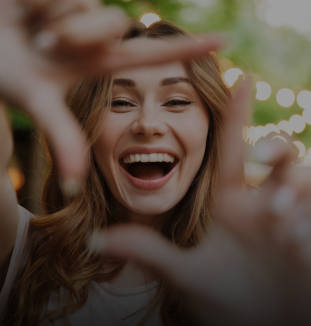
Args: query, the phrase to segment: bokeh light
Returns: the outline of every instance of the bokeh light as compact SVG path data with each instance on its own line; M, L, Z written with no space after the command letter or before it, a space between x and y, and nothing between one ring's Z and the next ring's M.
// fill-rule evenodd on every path
M280 105L283 107L288 107L292 106L295 100L295 95L293 91L287 88L282 88L284 89L281 89L277 92L276 99L279 105Z
M305 129L306 125L305 121L303 117L299 115L294 115L289 119L289 123L292 128L293 129L295 133L299 133L303 131Z
M147 28L152 24L156 22L161 20L161 18L157 15L153 13L146 13L148 14L144 14L140 19L140 20Z
M224 74L224 79L225 81L230 87L234 85L234 84L238 79L240 75L243 75L243 71L237 68L229 68Z
M264 126L260 126L254 127L256 126L251 126L249 129L249 133L250 143L254 146L257 141L264 136L265 132L266 131Z
M307 124L311 124L311 110L307 109L303 111L302 116Z
M281 121L277 124L277 128L278 126L279 130L281 130L285 132L290 136L292 135L293 131L293 129L288 121L284 120L283 120Z
M299 152L298 157L302 157L306 154L306 150L305 146L302 142L298 141L294 141L293 143L299 150Z
M15 190L16 191L20 190L23 186L25 182L25 177L23 173L18 169L13 167L11 167L8 169L8 173L12 183Z
M257 90L256 99L261 100L263 101L268 99L270 97L271 93L271 88L269 84L261 81L262 82L257 82L256 85Z
M301 108L306 109L311 109L311 92L306 90L304 90L300 92L299 93L297 96L297 103Z
M276 125L272 124L267 124L264 129L263 137L266 137L269 133L273 132L280 133L279 129Z

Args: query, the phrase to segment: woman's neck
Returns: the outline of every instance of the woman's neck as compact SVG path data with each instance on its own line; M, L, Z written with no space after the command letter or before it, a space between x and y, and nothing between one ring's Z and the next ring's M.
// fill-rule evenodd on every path
M131 288L145 285L153 282L157 280L158 276L154 273L144 266L138 263L133 261L129 261L122 270L113 280L109 281L110 284L119 288Z

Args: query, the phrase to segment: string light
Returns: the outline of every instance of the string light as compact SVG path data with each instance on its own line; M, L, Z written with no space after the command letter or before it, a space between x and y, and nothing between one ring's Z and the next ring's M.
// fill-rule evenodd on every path
M311 109L311 92L306 90L304 90L300 92L299 93L297 96L297 103L301 108L306 109Z
M224 74L224 79L228 86L231 87L234 85L234 84L238 79L240 75L243 75L243 71L237 68L229 68Z
M272 132L275 132L279 134L280 133L279 129L276 125L272 124L267 124L264 128L263 137L265 137Z
M311 110L307 109L303 111L302 116L307 124L311 124Z
M257 90L256 99L263 101L266 100L270 97L271 93L271 87L268 83L264 82L257 82L256 85Z
M298 115L294 115L289 119L289 123L295 133L300 133L305 129L306 125L305 121L302 116Z
M281 121L277 124L277 128L278 126L279 130L281 130L285 132L290 136L292 135L293 131L292 127L291 126L288 121L283 120Z
M288 107L292 106L295 100L295 95L293 91L287 88L282 88L284 89L281 89L277 92L276 99L279 105L280 105L283 107Z

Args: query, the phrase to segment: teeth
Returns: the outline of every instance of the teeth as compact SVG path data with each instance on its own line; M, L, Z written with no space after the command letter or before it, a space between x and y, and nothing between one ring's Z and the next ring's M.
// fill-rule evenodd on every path
M140 162L141 158L140 160L140 155L139 154L135 154L135 162Z
M147 154L141 154L141 162L148 162L149 160L149 158Z
M124 164L125 163L127 164L129 163L140 162L163 162L172 163L175 161L175 157L166 153L153 153L151 154L132 154L127 156L122 159Z
M149 162L157 162L157 154L150 154L149 157Z

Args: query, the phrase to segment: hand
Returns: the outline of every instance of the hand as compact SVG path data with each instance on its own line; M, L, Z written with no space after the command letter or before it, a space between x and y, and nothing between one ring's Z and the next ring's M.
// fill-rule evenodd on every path
M123 34L127 27L127 22L125 14L117 8L102 8L96 0L0 0L0 98L20 108L32 116L39 125L46 130L62 174L67 178L80 178L85 171L86 167L85 159L88 148L81 128L66 106L64 99L66 93L72 84L83 77L110 73L120 69L150 64L157 64L179 59L184 60L197 56L201 56L212 50L217 50L224 42L215 37L200 43L195 43L191 41L179 40L161 47L144 49L134 48L130 45L117 45L115 40Z
M194 250L183 251L173 246L159 234L150 229L137 226L115 226L106 232L94 235L91 243L104 254L133 259L145 263L159 271L175 285L193 298L194 304L192 311L203 324L228 325L306 325L311 321L309 305L311 297L311 269L310 260L311 226L309 205L306 205L311 187L310 173L291 167L296 155L281 142L259 147L260 157L274 167L266 182L255 194L242 188L243 172L241 168L243 159L243 142L241 138L241 130L244 123L247 93L245 84L238 92L230 106L225 125L224 151L222 160L223 170L221 185L215 216L217 220L200 246Z

